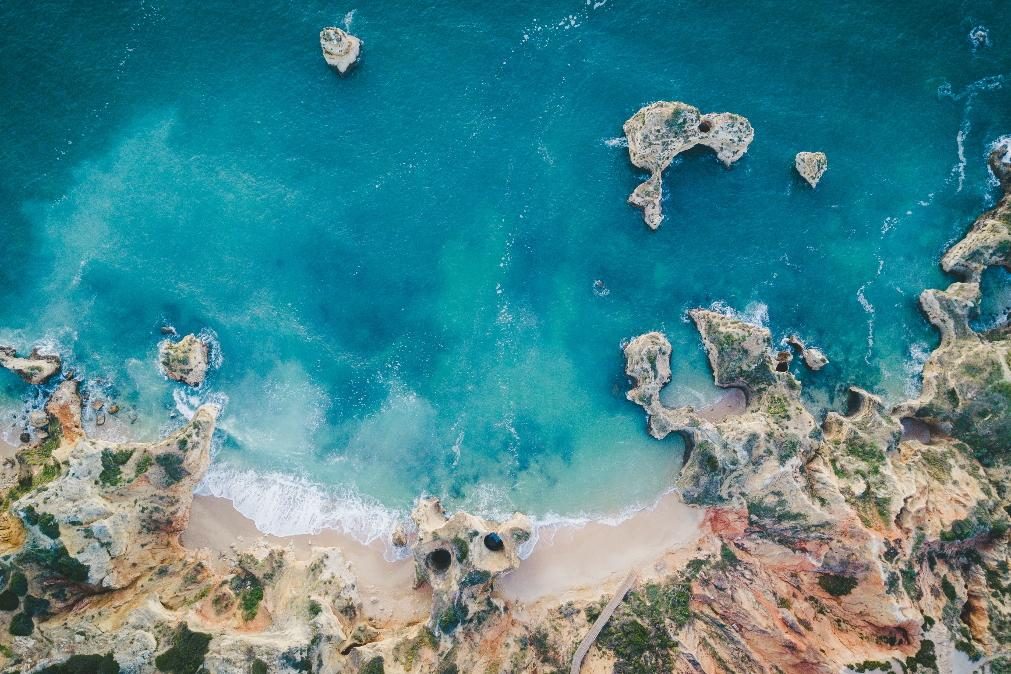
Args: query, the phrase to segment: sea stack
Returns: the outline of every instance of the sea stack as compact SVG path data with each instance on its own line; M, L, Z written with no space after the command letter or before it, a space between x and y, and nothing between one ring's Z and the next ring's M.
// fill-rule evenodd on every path
M623 129L628 141L629 157L634 166L650 171L650 177L636 188L628 199L629 203L644 210L644 220L651 229L657 229L663 219L661 209L662 187L662 174L676 156L698 145L709 146L726 166L730 166L746 153L754 137L754 130L746 117L732 113L716 113L702 114L699 109L682 102L659 101L642 108L624 123Z
M361 40L337 27L326 27L320 33L320 43L324 58L329 66L335 69L339 74L344 75L358 61L361 45Z
M192 334L188 334L179 341L163 340L159 345L159 360L165 374L169 378L186 384L193 387L199 387L204 381L208 367L208 345Z
M827 156L824 152L798 152L795 158L795 167L797 171L812 188L815 188L828 167Z

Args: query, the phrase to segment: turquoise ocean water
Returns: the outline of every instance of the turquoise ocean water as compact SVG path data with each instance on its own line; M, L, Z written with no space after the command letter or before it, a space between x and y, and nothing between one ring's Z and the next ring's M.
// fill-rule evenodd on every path
M0 3L0 129L0 340L25 348L42 341L58 348L94 389L139 413L132 435L152 438L201 401L223 402L219 448L205 491L231 497L267 531L285 532L335 525L375 534L423 491L489 514L517 507L540 517L612 514L651 501L669 486L679 466L680 445L649 439L641 411L626 401L621 342L648 329L664 329L676 349L669 402L703 404L718 395L685 309L717 302L767 322L777 339L792 331L827 351L833 364L816 375L797 370L815 403L836 406L843 386L855 382L897 401L915 392L917 366L936 339L915 305L919 290L948 283L936 266L941 253L996 196L983 160L992 142L1011 131L1011 6L1006 2L592 2L489 3L145 2L92 5L64 2ZM644 104L661 99L685 100L704 110L744 113L757 129L749 154L729 171L705 151L680 157L665 176L664 226L651 233L625 199L641 178L620 142L622 122ZM196 393L165 381L155 366L159 326L214 335L221 363ZM327 24L345 24L365 42L360 68L341 80L321 60L317 32ZM813 192L792 173L793 155L802 149L827 151L831 168ZM0 409L8 420L38 399L38 392L0 372ZM1007 274L989 274L984 320L995 320L1011 305Z

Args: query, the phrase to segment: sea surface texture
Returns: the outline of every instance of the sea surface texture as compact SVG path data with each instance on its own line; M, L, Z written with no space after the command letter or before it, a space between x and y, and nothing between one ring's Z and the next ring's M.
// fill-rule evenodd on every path
M663 330L675 347L669 403L707 404L719 396L685 309L716 304L766 322L777 340L790 332L823 349L833 362L817 374L793 365L815 405L839 408L845 386L856 383L896 402L916 392L918 366L937 338L917 309L919 291L948 284L937 265L940 254L996 196L984 159L990 145L1011 130L1011 3L995 2L595 2L480 3L144 2L9 2L0 4L0 130L0 341L25 350L40 342L60 351L92 392L123 406L122 433L153 438L205 401L223 404L218 452L203 491L232 498L263 530L280 533L341 526L367 539L380 533L423 492L484 514L521 509L543 520L614 515L651 502L669 486L681 463L681 444L648 438L642 411L625 400L622 341L649 330ZM749 153L728 170L703 148L678 157L664 178L666 220L652 233L625 199L645 175L629 163L621 124L644 104L669 99L747 116L757 131ZM211 339L218 366L198 391L167 381L157 368L157 343L164 324ZM317 34L325 25L341 25L363 40L361 63L340 79L322 60ZM4 438L16 443L20 418L41 396L8 372L0 372ZM998 320L1011 307L1008 274L990 272L980 322ZM814 191L792 169L797 151L825 151L830 168Z

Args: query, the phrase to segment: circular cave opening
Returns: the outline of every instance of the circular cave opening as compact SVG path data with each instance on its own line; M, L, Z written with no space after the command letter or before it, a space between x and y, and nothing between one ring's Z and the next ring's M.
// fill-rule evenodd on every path
M437 548L428 554L426 561L427 565L433 570L437 572L445 572L451 564L452 560L452 556L448 549L442 548Z
M500 535L495 532L491 532L484 537L484 544L487 549L494 552L501 552L504 548L504 543Z
M701 120L698 126L698 130L703 133L707 133L711 131L712 127L711 123L707 120Z

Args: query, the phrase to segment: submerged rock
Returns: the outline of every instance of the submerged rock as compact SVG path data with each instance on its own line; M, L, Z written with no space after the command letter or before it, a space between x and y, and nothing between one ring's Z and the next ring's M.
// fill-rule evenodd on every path
M798 152L795 158L795 167L797 171L812 188L815 188L828 167L827 155L822 152Z
M644 220L650 228L657 229L663 219L661 210L662 188L662 174L676 156L698 145L711 148L725 165L729 166L745 154L754 137L754 131L749 121L743 116L731 113L716 113L702 114L699 109L685 103L660 101L644 107L624 123L623 129L628 141L629 157L634 166L650 171L650 178L638 186L629 197L629 203L644 210Z
M361 41L356 37L337 27L326 27L320 33L320 42L324 58L329 65L343 75L359 60Z
M27 358L18 357L14 348L4 346L0 346L0 366L17 374L25 381L34 385L42 385L61 370L61 360L59 356L54 354L42 354L35 348Z
M164 340L159 344L160 362L165 375L169 378L186 384L193 387L199 387L205 379L209 363L209 348L207 344L192 334L188 334L179 341Z

